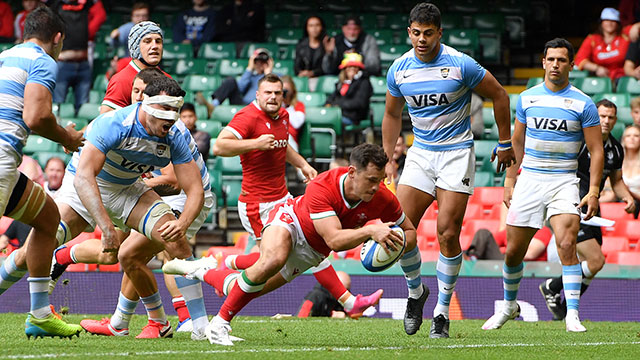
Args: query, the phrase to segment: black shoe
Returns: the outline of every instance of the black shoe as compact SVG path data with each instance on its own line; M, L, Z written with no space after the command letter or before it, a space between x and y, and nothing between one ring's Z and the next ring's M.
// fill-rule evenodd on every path
M433 318L431 327L430 332L430 338L449 338L449 327L450 321L444 317L445 316L441 314Z
M429 295L429 290L426 285L422 284L423 292L421 296L417 299L409 298L407 302L406 312L404 318L404 324L405 332L409 335L413 335L419 330L423 320L423 308L426 301Z
M553 316L553 320L563 320L566 316L566 307L562 303L562 301L560 293L556 293L551 290L548 285L551 279L547 279L539 285L539 289L541 293L545 299L546 306Z
M48 293L51 294L55 288L56 284L60 277L66 270L68 266L69 265L62 265L56 262L54 256L50 275L51 279L49 282L49 286Z

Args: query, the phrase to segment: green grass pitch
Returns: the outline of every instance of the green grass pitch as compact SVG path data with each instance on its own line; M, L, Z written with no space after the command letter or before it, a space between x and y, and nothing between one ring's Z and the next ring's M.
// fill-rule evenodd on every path
M589 332L581 334L566 333L563 322L526 323L522 321L510 321L503 329L494 331L481 331L482 320L464 320L451 322L451 339L428 339L430 320L426 319L417 335L409 336L404 334L402 321L382 319L341 320L337 319L292 319L274 320L264 317L239 317L233 321L233 335L247 339L231 347L211 345L207 341L193 342L188 333L176 333L172 339L136 340L135 336L146 322L145 316L134 316L130 329L132 334L122 338L95 336L84 333L72 340L53 338L27 340L24 331L25 314L0 314L0 337L2 345L0 359L39 359L44 358L67 359L155 359L168 358L181 360L214 359L327 359L331 358L366 359L515 359L640 359L640 323L584 322ZM67 315L65 320L77 323L85 316L98 320L99 316ZM172 325L178 321L171 317Z

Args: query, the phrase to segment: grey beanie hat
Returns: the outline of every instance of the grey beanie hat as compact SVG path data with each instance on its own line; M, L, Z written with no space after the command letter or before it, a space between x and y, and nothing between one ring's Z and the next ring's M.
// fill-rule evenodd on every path
M163 37L164 35L162 30L159 25L154 22L150 21L143 21L133 26L129 33L128 38L128 47L130 54L133 59L139 59L142 57L140 51L140 42L143 37L149 34L155 33L159 34Z

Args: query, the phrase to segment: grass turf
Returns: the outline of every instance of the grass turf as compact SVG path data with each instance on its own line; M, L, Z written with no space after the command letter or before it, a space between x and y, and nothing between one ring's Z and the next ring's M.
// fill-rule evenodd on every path
M164 356L179 359L239 358L246 359L281 359L324 359L328 358L371 359L403 358L484 359L551 358L574 359L596 358L637 359L640 353L640 323L584 322L589 332L581 334L565 333L563 322L548 322L526 323L522 321L509 321L502 330L481 331L482 320L452 321L450 339L428 339L430 320L426 319L421 329L415 336L404 335L402 321L382 319L343 320L337 319L292 319L274 320L263 317L239 317L233 321L233 335L247 339L231 347L211 345L207 341L193 342L189 333L175 333L173 339L138 340L134 338L146 322L145 316L134 316L130 329L132 334L123 338L95 336L84 333L72 340L53 338L27 340L24 331L25 314L0 314L0 338L3 344L0 359L20 359L59 358L94 359L99 358L118 359L122 358L157 359ZM67 315L64 320L77 323L85 316L96 319L100 316ZM178 321L173 316L172 325Z

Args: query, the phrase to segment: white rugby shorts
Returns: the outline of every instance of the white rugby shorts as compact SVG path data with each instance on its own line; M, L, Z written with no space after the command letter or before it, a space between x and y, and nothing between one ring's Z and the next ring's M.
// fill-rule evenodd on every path
M186 235L187 239L192 239L200 229L207 218L209 213L215 205L215 195L209 190L204 191L204 204L198 216L191 224L187 230ZM172 210L183 212L187 197L183 190L180 194L176 195L162 197L163 201L170 206Z
M0 217L4 213L14 188L19 178L20 174L17 168L20 161L16 156L12 156L11 154L15 154L15 150L8 145L0 146L0 151L4 152L0 158Z
M245 229L252 237L258 241L261 240L261 235L263 228L267 222L269 214L277 205L285 203L289 199L293 198L292 194L287 193L287 195L280 199L270 202L255 202L245 203L238 200L238 213L242 224Z

